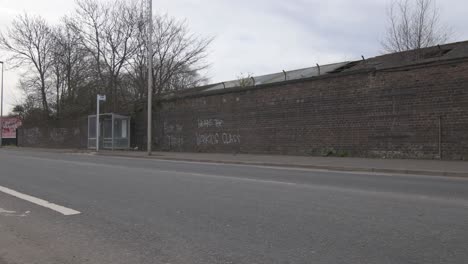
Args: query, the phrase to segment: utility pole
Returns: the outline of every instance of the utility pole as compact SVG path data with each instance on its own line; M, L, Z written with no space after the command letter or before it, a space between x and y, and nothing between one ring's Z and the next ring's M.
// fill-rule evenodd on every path
M0 147L4 146L3 145L2 142L3 144L3 88L4 70L4 62L2 61L0 61L0 63L2 66L2 72L1 83L1 87L0 112Z
M100 101L106 101L106 95L99 95L98 93L96 103L97 101L96 116L96 152L99 152L99 146L100 128ZM113 125L113 122L112 123Z
M152 90L153 82L153 58L152 35L153 31L152 8L152 0L148 0L148 16L147 21L148 25L147 38L147 51L148 59L147 57L148 65L148 99L147 128L147 148L148 156L151 156L152 152L152 98L153 88Z

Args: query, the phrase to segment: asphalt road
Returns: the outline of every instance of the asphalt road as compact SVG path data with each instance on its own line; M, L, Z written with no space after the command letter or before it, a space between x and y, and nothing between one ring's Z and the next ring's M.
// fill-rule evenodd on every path
M455 178L364 174L263 167L163 161L69 154L6 150L0 150L0 188L13 190L81 213L65 216L59 212L0 191L0 264L47 263L204 263L334 263L468 263L468 180Z

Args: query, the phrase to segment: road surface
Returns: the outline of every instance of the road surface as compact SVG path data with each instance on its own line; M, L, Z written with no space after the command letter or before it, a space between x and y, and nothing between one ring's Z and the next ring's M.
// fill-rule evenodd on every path
M2 149L0 153L0 264L47 263L204 263L282 263L347 263L468 263L468 180L459 178L383 175L319 171L300 169L181 162L14 150Z

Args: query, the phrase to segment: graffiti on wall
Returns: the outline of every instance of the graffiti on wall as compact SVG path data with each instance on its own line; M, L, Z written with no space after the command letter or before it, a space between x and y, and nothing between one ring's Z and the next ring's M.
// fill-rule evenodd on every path
M23 129L23 135L26 146L29 145L35 145L39 142L41 137L42 137L42 134L39 128L38 127L34 127L34 128L27 129Z
M21 139L20 141L22 146L65 146L72 147L79 146L79 140L81 132L79 128L44 128L34 127L32 128L25 128L21 129L21 133L19 134Z
M225 133L209 133L205 134L196 134L196 137L197 145L210 145L225 144L223 145L239 144L241 143L241 139L239 134Z
M223 126L224 122L224 120L218 119L199 119L197 120L198 128L210 128L214 127L216 128L220 128Z
M166 134L181 133L183 130L183 126L178 124L171 124L167 122L164 122L164 127L163 127L165 135Z
M58 144L64 143L69 131L68 130L67 128L53 128L49 130L49 141L53 143Z
M163 126L165 141L166 143L170 148L175 147L179 147L183 146L184 142L184 139L182 135L183 131L183 126L178 124L171 124L167 122L164 122Z
M180 147L184 144L184 140L182 136L174 135L166 135L166 142L167 142L169 146Z
M225 121L221 119L215 118L210 119L197 119L197 126L201 133L195 133L196 143L198 146L205 145L233 145L241 143L241 138L239 134L225 131L224 127Z
M228 130L224 127L226 123L223 119L215 118L211 118L207 119L197 119L194 121L195 125L195 142L197 146L222 145L237 145L241 143L241 138L240 134ZM188 143L184 137L184 127L178 123L163 122L164 144L165 147L174 148L181 148L184 144Z

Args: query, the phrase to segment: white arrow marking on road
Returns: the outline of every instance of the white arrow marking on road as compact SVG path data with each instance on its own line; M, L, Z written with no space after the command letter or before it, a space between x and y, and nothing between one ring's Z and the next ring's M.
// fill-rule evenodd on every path
M58 205L26 194L20 193L11 189L4 187L0 186L0 192L2 192L18 198L32 203L52 210L60 213L66 216L75 215L80 214L80 212L75 210Z

